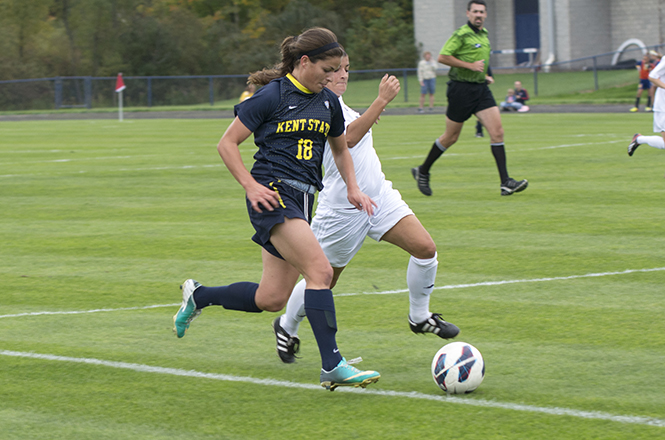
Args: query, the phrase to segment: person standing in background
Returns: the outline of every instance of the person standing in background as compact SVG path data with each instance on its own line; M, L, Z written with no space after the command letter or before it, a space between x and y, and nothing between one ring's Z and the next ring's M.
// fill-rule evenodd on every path
M423 53L423 59L419 61L417 75L418 73L418 78L421 88L421 92L418 113L424 113L424 105L427 93L429 96L429 110L433 112L436 83L436 78L437 64L432 58L431 52L427 51Z

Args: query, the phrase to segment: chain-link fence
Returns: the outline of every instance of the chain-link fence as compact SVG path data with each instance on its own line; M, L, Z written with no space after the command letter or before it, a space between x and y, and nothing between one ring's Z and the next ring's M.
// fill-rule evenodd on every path
M86 77L80 76L0 81L0 111L76 108L103 108L114 107L118 104L115 89L116 77ZM127 87L123 93L123 104L127 107L145 107L210 104L211 106L224 101L236 102L246 85L247 75L205 75L201 76L124 76ZM545 91L539 82L539 77L550 72L578 72L588 84L587 89L596 89L616 85L605 80L602 72L619 69L634 69L636 64L648 50L662 51L664 45L632 48L572 60L543 64L540 60L541 56L536 49L525 49L493 52L493 62L497 57L510 56L515 59L515 53L527 53L530 61L511 67L493 67L495 74L513 72L533 75L532 95L537 95ZM409 102L409 95L414 102L419 93L415 77L417 68L399 68L395 69L352 71L351 80L356 81L379 79L386 73L391 73L401 79L404 102ZM546 90L547 94L576 92L568 89L565 81L558 81L546 85L557 90ZM569 87L579 87L576 82ZM446 74L442 68L441 74Z

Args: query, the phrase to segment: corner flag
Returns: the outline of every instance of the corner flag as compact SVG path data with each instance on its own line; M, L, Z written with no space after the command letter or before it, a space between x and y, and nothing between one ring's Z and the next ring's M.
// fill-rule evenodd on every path
M117 77L115 91L118 95L119 113L119 122L123 122L123 91L126 87L123 80L122 73L119 73Z
M118 93L122 92L126 87L123 80L122 73L119 73L117 77L115 91Z

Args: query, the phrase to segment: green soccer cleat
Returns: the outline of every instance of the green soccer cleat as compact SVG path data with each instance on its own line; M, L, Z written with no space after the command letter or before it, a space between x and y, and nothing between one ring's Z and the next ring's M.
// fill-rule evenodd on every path
M174 331L179 339L180 338L184 337L186 331L189 327L192 321L201 314L201 309L197 309L193 296L194 292L201 284L191 279L187 279L180 287L183 293L183 300L180 308L173 318L174 324Z
M328 372L322 369L320 380L321 386L326 388L327 390L334 391L337 386L351 386L364 388L368 385L377 382L381 376L378 372L369 370L367 371L362 371L348 364L344 357L337 366L332 371Z

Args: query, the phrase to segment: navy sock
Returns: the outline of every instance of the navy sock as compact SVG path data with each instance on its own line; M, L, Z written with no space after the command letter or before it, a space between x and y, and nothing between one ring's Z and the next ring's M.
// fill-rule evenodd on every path
M491 144L491 150L495 160L500 176L501 182L502 184L508 180L509 176L507 171L505 150L504 143L499 143L495 144Z
M261 312L262 310L258 308L255 302L255 293L259 286L257 283L245 282L238 282L227 286L213 287L199 286L194 293L194 300L198 308L203 308L212 305L220 305L227 309L251 312Z
M335 337L337 329L334 302L331 289L325 289L317 290L311 289L305 289L305 311L317 341L322 361L322 368L327 371L330 371L336 367L342 359L337 346Z

